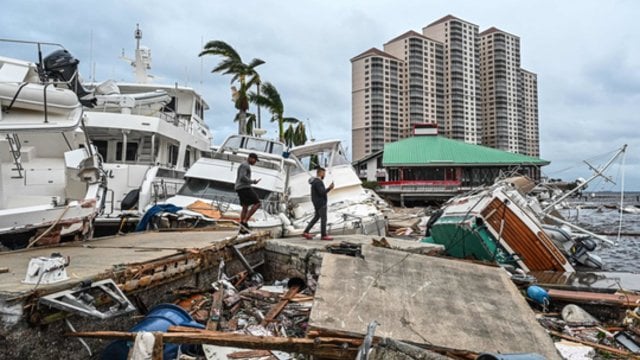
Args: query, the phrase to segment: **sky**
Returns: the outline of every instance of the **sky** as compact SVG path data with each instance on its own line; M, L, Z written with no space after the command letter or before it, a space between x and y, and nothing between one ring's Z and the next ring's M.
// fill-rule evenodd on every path
M5 0L0 15L0 38L60 43L80 60L80 72L84 79L133 81L133 73L128 64L119 58L123 51L132 58L135 45L133 34L137 23L143 32L142 44L151 48L153 61L151 73L156 76L156 82L192 86L202 94L211 108L205 115L217 145L237 129L233 121L236 111L231 100L230 77L209 72L221 59L211 56L198 58L204 42L221 39L233 46L246 62L257 57L267 62L257 68L263 80L273 83L283 98L285 114L303 120L314 139L341 139L350 154L351 127L351 58L372 47L382 48L383 43L409 30L421 31L422 27L446 15L451 14L478 25L481 31L494 25L521 38L521 66L538 74L540 139L541 157L552 162L542 170L545 176L569 180L592 175L583 159L596 166L605 163L609 154L628 143L624 166L617 164L609 172L617 185L599 181L589 187L594 191L615 190L624 181L626 190L640 190L640 128L637 124L640 116L640 25L640 2L631 0L607 1L476 1L380 0L214 1L113 1L73 0L57 1ZM36 60L33 49L16 48L0 43L0 55ZM263 125L269 137L277 137L275 124L268 123L269 115L263 110Z

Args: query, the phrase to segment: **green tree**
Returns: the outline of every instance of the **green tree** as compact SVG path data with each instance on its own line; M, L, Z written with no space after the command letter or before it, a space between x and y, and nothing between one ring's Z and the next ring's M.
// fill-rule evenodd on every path
M235 106L238 111L239 133L242 134L246 133L247 124L246 123L247 112L249 108L249 101L248 94L249 90L252 86L260 84L260 77L255 68L260 65L266 63L262 60L257 58L252 59L248 64L245 64L235 49L225 42L217 40L207 42L199 56L208 55L222 56L222 59L218 65L212 69L212 73L220 73L224 75L232 75L231 84L238 82L240 88L232 87L233 94L232 98Z
M256 115L252 113L246 113L246 117L245 132L247 134L252 134L253 130L256 125ZM234 118L234 122L239 122L240 120L240 112L238 112Z
M265 82L261 87L261 94L250 92L249 97L250 101L259 106L265 107L272 115L271 122L278 122L278 133L280 141L284 142L286 141L285 136L284 123L299 123L300 121L296 118L284 116L284 105L280 95L276 88L270 82Z
M306 130L303 122L298 122L295 127L290 123L288 127L284 134L284 141L287 146L291 147L305 144L307 140Z

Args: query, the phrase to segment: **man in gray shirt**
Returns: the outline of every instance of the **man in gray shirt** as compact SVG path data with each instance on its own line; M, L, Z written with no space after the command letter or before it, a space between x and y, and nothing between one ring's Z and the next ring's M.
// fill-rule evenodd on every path
M256 153L250 153L246 161L239 165L237 172L237 176L234 188L238 195L242 209L240 216L240 223L242 226L240 232L243 233L248 233L248 221L261 206L261 204L258 196L252 187L253 184L257 184L261 179L251 180L251 165L254 165L258 160Z

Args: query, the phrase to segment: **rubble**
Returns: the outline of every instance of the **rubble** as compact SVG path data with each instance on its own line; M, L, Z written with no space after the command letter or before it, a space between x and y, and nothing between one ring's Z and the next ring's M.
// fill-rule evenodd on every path
M567 325L574 326L594 326L599 324L599 321L590 314L578 306L573 304L571 304L564 307L561 314L563 319Z

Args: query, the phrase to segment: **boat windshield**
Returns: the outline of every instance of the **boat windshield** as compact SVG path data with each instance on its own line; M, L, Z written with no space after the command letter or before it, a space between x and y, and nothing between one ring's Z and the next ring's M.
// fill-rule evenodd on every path
M297 166L292 172L292 174L297 174L306 171L312 171L319 167L329 168L330 167L342 165L349 165L350 163L347 159L341 147L339 147L335 152L331 149L322 150L314 154L309 154L298 157L303 167ZM333 152L333 158L331 157Z
M178 192L179 195L202 198L207 199L225 202L238 203L238 199L237 194L234 189L234 183L230 183L211 180L207 180L198 178L186 178L186 182ZM265 199L269 196L270 192L266 190L253 187L261 201Z
M251 151L272 154L280 156L283 154L284 148L284 144L270 140L263 139L250 137L237 136L233 136L228 139L224 142L223 148L228 149L245 149Z

